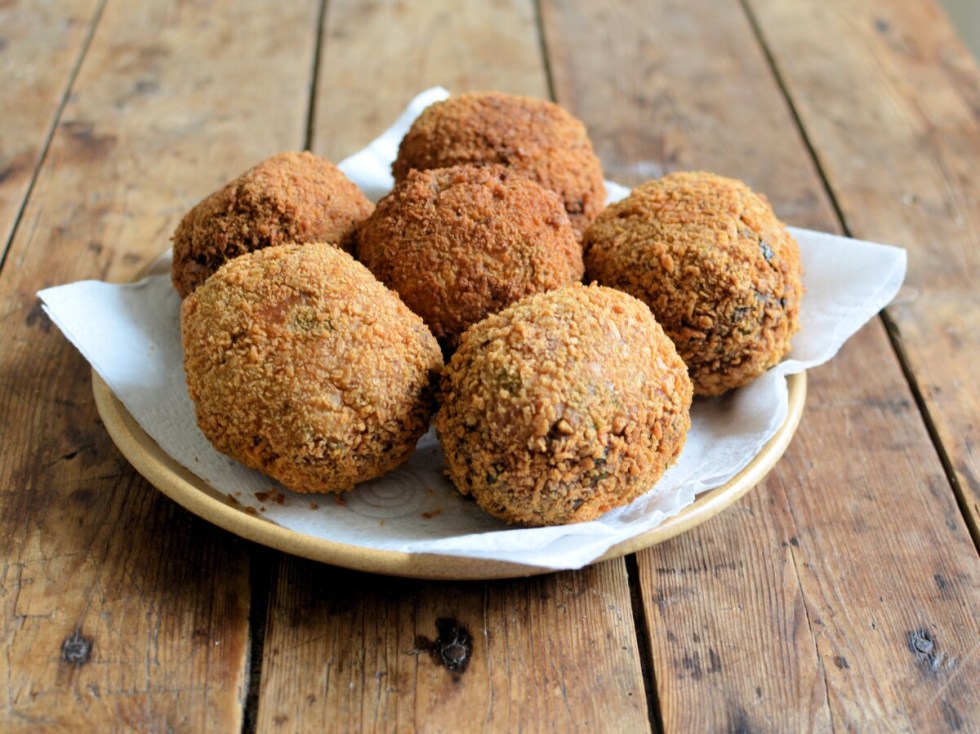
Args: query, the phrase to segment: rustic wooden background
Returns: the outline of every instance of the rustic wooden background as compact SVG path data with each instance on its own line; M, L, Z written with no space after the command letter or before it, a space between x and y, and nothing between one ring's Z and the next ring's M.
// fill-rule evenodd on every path
M980 295L980 73L934 0L609 0L377 1L6 0L0 3L0 612L0 729L7 731L731 731L980 731L980 388ZM250 544L204 523L160 495L127 465L99 423L86 362L44 317L35 294L40 288L86 278L127 280L165 248L178 219L201 197L274 151L306 148L337 161L378 135L416 92L438 83L454 91L492 88L556 99L586 121L609 178L632 184L677 169L707 169L747 180L792 224L905 246L911 259L906 286L887 312L859 332L831 364L811 372L806 415L791 447L768 479L727 512L673 541L581 571L513 581L434 583L376 577L317 564ZM440 623L466 629L473 641L466 671L451 673L431 651Z

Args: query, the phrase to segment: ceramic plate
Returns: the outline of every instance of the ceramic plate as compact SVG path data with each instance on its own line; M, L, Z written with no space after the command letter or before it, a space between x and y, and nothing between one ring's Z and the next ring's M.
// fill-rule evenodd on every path
M213 524L249 540L302 557L356 570L397 576L436 579L489 579L525 576L550 572L543 568L499 561L432 554L389 551L326 540L285 528L245 510L173 460L147 435L99 376L93 371L93 389L98 410L112 439L131 464L155 487L189 511ZM796 430L803 412L806 393L806 375L802 373L788 376L789 406L786 421L744 469L724 485L699 495L692 504L654 529L612 547L595 562L623 556L664 541L703 523L733 503L763 479L783 454Z

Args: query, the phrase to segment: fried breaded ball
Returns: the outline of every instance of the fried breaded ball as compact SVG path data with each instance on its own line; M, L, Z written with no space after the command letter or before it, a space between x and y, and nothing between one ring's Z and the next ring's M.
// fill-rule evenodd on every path
M674 173L639 186L626 199L607 208L586 232L584 243L587 278L631 293L649 306L689 367L696 395L718 395L748 383L780 361L789 352L791 337L799 329L798 318L803 289L799 246L773 212L767 200L739 181L703 172Z
M498 92L481 92L457 95L428 106L415 121L401 142L392 170L396 182L403 180L410 170L446 167L462 163L498 163L520 171L560 196L574 228L580 235L605 205L605 189L601 167L583 123L557 104L544 100Z
M539 526L591 520L648 492L681 452L689 429L692 389L685 365L647 307L626 293L604 287L575 285L531 296L469 328L441 377L436 427L446 455L449 476L461 494L470 495L489 513L508 522Z
M326 243L267 248L231 260L182 302L181 325L188 390L194 403L200 428L216 449L271 476L296 492L339 492L382 475L406 460L427 428L434 405L433 396L442 362L439 346L422 321L348 254Z
M284 152L265 160L219 190L206 197L185 215L173 235L172 281L183 298L202 283L225 262L247 252L287 243L328 242L351 252L353 246L352 237L356 225L371 213L373 206L357 186L329 161L307 152Z
M413 171L383 199L357 232L357 257L386 285L399 293L406 304L422 317L438 339L451 351L461 333L472 324L529 294L580 281L584 271L580 244L557 196L519 173L498 165L459 165L444 169Z

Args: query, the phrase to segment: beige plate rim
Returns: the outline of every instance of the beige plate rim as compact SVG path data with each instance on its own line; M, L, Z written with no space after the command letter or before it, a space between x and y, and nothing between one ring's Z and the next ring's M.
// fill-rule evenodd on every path
M453 580L481 580L521 577L554 572L550 569L493 560L372 549L318 538L287 529L246 511L172 459L140 426L97 373L92 371L93 391L97 408L111 438L132 466L162 493L202 519L248 540L308 559L361 571L401 577ZM806 373L788 376L789 406L787 418L777 432L744 469L726 484L698 496L694 503L652 530L612 547L593 563L623 556L664 541L705 522L732 504L762 480L783 454L795 433L803 413L806 394Z

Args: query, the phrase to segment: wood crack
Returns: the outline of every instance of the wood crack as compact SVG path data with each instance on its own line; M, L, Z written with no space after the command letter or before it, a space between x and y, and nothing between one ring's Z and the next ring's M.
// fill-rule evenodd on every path
M831 694L824 662L819 653L819 649L817 645L816 636L811 619L809 610L803 589L803 585L798 564L796 546L792 544L788 551L791 559L802 608L812 646L814 650L820 678L823 685L824 697L824 705L830 714L829 719L832 733L835 729L834 718L830 704ZM794 526L794 537L798 537L795 532ZM795 517L793 521L795 526Z

